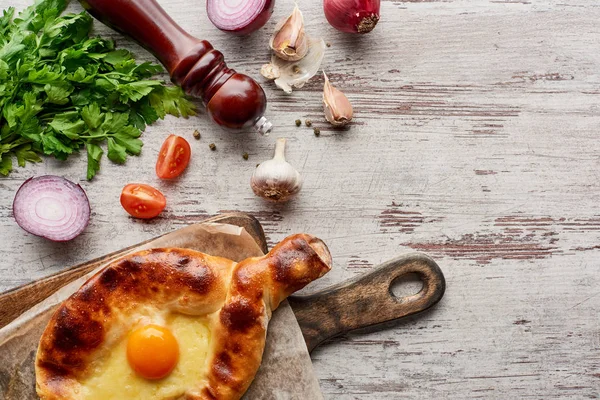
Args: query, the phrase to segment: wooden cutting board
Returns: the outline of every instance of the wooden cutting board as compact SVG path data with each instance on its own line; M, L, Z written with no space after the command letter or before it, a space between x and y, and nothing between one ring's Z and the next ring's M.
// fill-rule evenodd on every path
M415 253L396 258L380 265L360 276L307 296L293 296L288 299L300 326L309 351L328 339L350 331L392 321L421 312L435 305L443 296L445 289L445 279L438 265L426 255ZM67 284L91 271L99 266L119 257L131 249L156 238L149 240L95 259L66 269L58 273L6 292L0 295L0 329L24 312ZM258 221L252 216L241 213L228 213L211 218L205 221L241 226L253 237L264 253L268 251L263 229ZM424 284L421 291L415 295L399 298L392 293L391 288L394 282L408 274L417 274Z

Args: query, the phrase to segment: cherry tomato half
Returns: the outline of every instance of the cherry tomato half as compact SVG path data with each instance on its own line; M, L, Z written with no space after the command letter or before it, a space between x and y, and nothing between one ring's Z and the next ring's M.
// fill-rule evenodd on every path
M191 151L189 143L182 137L171 134L167 138L161 147L156 165L156 173L159 178L166 179L171 179L177 177L184 171L188 164L191 156Z
M128 184L123 189L120 198L121 205L133 217L145 219L154 218L162 212L166 205L166 200L163 194L155 188L145 184Z

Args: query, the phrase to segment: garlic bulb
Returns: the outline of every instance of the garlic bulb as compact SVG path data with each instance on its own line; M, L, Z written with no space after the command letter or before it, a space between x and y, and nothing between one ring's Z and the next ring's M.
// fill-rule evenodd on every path
M275 147L275 153L273 159L264 162L258 165L253 174L251 181L251 186L253 191L256 195L275 202L284 202L288 200L299 192L302 186L302 178L298 171L290 164L285 159L285 150L286 138L278 138Z
M260 72L266 79L274 79L276 86L288 94L292 93L292 88L300 88L318 72L323 59L326 46L322 39L311 39L309 41L309 50L305 57L298 61L285 61L274 55L272 56L271 63L263 65Z
M335 126L343 126L350 122L353 116L353 109L348 99L342 92L331 85L328 78L325 73L323 73L325 82L324 85L323 96L324 110L325 116L328 122Z
M303 17L301 12L296 4L292 14L278 23L275 28L275 31L270 40L270 46L277 56L287 61L296 61L302 59L306 54L308 50L308 39L305 34Z

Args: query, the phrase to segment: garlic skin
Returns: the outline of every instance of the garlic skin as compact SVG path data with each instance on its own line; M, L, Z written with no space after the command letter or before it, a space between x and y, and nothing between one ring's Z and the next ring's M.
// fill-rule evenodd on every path
M323 59L326 46L322 39L309 39L309 48L308 52L304 58L298 61L285 61L274 55L272 56L271 63L263 65L261 69L261 74L268 79L275 79L275 84L287 94L291 94L294 88L300 88L318 72Z
M305 33L302 13L296 4L292 14L278 23L275 28L275 32L271 37L269 44L271 48L277 56L286 61L296 61L302 59L308 51L308 39Z
M351 104L345 95L331 84L325 72L323 72L325 83L324 82L323 98L324 110L325 116L328 122L335 126L343 126L347 124L352 120L353 114L353 110Z
M285 202L297 194L301 189L303 180L299 172L290 164L285 159L285 150L286 138L278 138L275 147L275 153L273 159L265 161L257 166L251 179L251 186L254 193L258 196L270 201L277 202Z
M260 71L261 75L268 79L278 79L281 75L281 73L278 66L274 64L270 63L269 64L265 64L262 66Z
M292 14L278 23L270 40L270 46L273 51L270 64L263 65L260 72L264 77L275 81L276 86L288 94L292 93L293 88L300 88L318 72L323 59L326 45L322 39L311 39L305 34L302 14L296 4Z

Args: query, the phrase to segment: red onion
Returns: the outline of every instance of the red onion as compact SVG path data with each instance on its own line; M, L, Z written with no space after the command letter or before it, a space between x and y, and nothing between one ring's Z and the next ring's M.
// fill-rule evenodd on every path
M380 0L324 0L324 9L325 15L329 23L335 28L343 32L356 33L368 33L373 29L379 20L380 16Z
M84 191L79 185L59 176L46 175L29 179L24 182L16 193L13 203L13 214L17 224L27 232L55 241L68 241L79 235L88 225L90 214L90 207L88 199Z
M272 13L275 4L275 0L207 0L207 9L208 17L213 24L222 31L228 32L239 35L245 35L253 32L264 26L269 19Z

